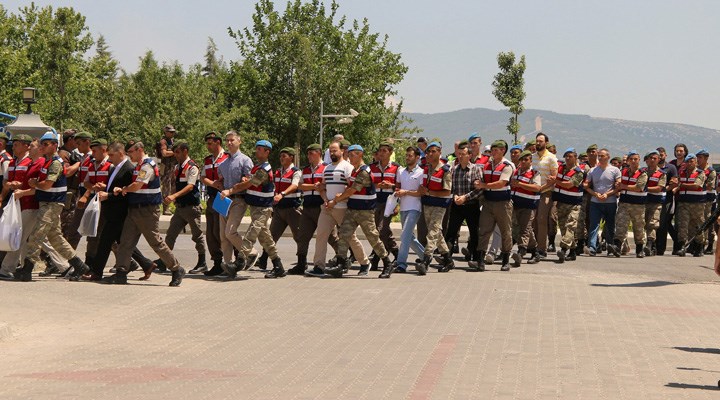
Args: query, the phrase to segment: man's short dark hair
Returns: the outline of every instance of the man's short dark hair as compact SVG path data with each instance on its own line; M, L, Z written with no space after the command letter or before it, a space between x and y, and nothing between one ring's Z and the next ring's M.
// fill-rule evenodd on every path
M410 146L406 148L406 152L408 151L412 151L416 157L419 156L421 156L422 153L420 149L416 146Z
M424 137L420 137L417 139L417 143L427 143L427 139Z
M547 143L549 143L549 136L542 132L538 132L540 133L537 133L535 138L537 139L540 135L544 136L546 144Z
M458 150L467 150L468 148L469 147L467 142L462 142L458 144Z
M657 147L656 150L657 151L660 153L667 153L665 148L663 147Z

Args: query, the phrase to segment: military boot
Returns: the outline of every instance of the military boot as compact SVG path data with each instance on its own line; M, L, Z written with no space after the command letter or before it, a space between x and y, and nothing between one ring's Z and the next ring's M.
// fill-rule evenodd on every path
M191 274L197 274L203 272L207 270L206 260L206 256L204 253L198 255L198 259L197 263L195 267L188 272Z
M570 248L567 256L566 257L566 261L575 261L577 257L576 248Z
M335 261L332 263L328 262L324 270L325 274L331 277L336 278L342 278L344 271L344 267L347 261L345 257L340 256L336 256Z
M556 262L560 263L564 263L566 258L566 249L561 247L560 251L557 251L558 261Z
M440 267L438 271L441 272L448 272L453 269L454 269L454 262L450 253L451 252L447 252L447 253L441 255L442 259L442 262Z
M383 270L379 277L380 278L385 279L390 278L391 275L395 268L395 264L391 262L390 261L388 257L386 257L382 259L383 265Z
M298 260L296 266L287 271L287 274L292 275L304 275L307 265L306 256L304 255L298 255Z
M70 277L70 281L79 281L81 277L90 271L90 268L78 257L76 256L68 260L70 266L74 269Z
M510 266L509 262L510 254L509 252L502 252L501 255L501 271L508 271L510 270Z
M639 258L644 258L645 256L644 245L640 242L636 242L636 257Z
M264 271L267 269L268 255L264 250L262 254L259 258L256 263L259 269Z
M105 277L101 281L101 283L108 284L127 284L127 271L121 268L118 268L115 273L115 274Z
M265 275L265 278L271 279L284 277L286 275L286 271L285 271L280 258L278 257L272 260L273 268L270 272Z
M380 257L373 251L370 257L370 271L377 271L379 268Z
M185 269L184 268L179 266L176 270L172 271L172 275L171 280L169 284L169 286L174 287L180 286L181 283L186 273Z

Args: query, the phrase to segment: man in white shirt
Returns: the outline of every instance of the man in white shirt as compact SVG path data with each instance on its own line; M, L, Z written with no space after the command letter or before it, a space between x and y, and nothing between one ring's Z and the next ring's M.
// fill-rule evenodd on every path
M329 201L335 199L336 195L344 192L347 187L347 183L354 169L352 165L342 157L344 149L339 142L332 142L329 147L331 163L325 167L322 182L315 183L324 203L323 209L318 219L314 258L314 268L306 274L313 276L325 276L324 269L327 258L327 246L330 235L334 228L342 223L347 207L347 200L336 203L331 209L327 207ZM362 245L354 233L348 241L353 254L364 254ZM366 258L358 261L363 265L367 265L369 262Z
M423 258L424 254L424 248L414 234L416 224L422 213L421 196L417 189L422 185L424 173L424 169L418 165L421 155L421 149L411 146L406 149L405 159L407 167L400 171L397 181L397 186L395 194L399 200L402 229L397 259L394 262L396 267L395 272L405 273L407 268L407 258L411 246L419 258ZM419 275L426 275L425 264L419 262L416 266Z

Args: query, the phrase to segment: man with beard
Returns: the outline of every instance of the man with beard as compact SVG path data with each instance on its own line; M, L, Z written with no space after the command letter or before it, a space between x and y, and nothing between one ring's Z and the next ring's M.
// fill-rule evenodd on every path
M540 199L536 213L534 228L536 238L538 245L535 257L530 260L528 264L534 264L547 257L548 235L553 203L552 200L552 195L555 184L558 166L556 156L546 149L546 145L549 141L549 137L545 134L541 132L536 135L535 142L536 152L533 157L533 166L539 171L541 179Z

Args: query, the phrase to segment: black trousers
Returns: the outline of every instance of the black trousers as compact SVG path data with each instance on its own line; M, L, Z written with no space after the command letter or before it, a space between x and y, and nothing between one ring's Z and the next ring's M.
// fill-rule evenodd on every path
M464 220L466 222L469 232L468 248L472 251L477 248L478 240L479 216L480 214L478 202L472 202L461 205L452 204L449 214L448 223L445 239L449 246L458 239L460 228Z
M668 198L668 201L662 206L659 226L656 233L656 241L655 243L657 254L661 255L666 251L667 239L668 232L673 240L673 251L678 250L678 240L676 227L673 225L674 213L669 213L673 203L672 198Z
M91 261L90 267L93 274L101 277L114 244L118 243L122 234L123 226L123 220L116 221L114 220L108 220L99 234L98 245L97 251L95 256ZM151 267L152 261L143 255L136 247L133 251L132 258L145 270Z

